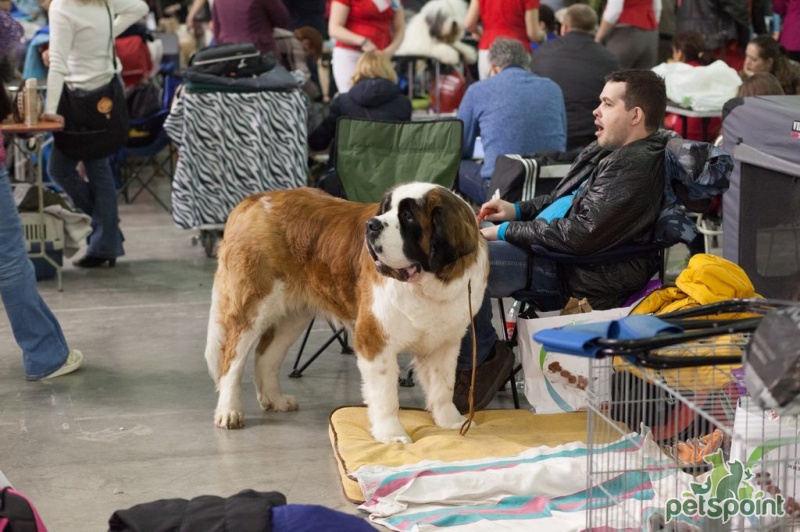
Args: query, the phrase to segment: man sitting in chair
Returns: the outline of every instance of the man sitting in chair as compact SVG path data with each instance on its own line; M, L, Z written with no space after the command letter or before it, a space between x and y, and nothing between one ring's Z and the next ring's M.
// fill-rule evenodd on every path
M512 39L497 38L489 49L490 77L474 84L469 87L459 107L457 115L464 123L464 139L461 165L459 171L459 191L468 199L478 204L486 202L488 189L497 156L505 154L528 154L547 151L565 151L567 125L563 94L558 85L550 79L538 76L528 71L530 56L520 42ZM482 165L472 160L477 137L480 137L485 157Z
M667 105L664 80L650 70L624 70L609 74L600 97L600 104L594 111L597 140L582 151L566 176L551 194L515 204L500 200L490 200L481 207L487 221L502 223L482 228L482 233L489 242L490 271L487 292L475 320L478 362L474 399L475 409L483 409L510 374L515 359L509 347L498 339L493 326L490 297L512 297L533 303L540 310L562 309L570 296L588 299L593 308L606 309L620 306L630 295L643 287L658 270L658 251L601 264L576 264L560 266L531 252L531 246L538 245L555 252L577 255L592 255L624 245L647 244L652 240L664 193L665 153L667 134L658 132ZM467 410L472 357L472 336L469 330L462 342L453 401L462 413Z

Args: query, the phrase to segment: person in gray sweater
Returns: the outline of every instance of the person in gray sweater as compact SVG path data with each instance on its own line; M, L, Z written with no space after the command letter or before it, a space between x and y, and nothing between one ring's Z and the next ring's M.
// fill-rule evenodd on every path
M565 151L567 123L562 91L555 82L527 71L530 56L520 42L510 39L498 38L489 49L490 77L469 86L456 114L464 123L464 137L461 166L459 172L459 191L471 201L480 204L488 199L486 195L497 157L506 154L528 154L546 151ZM480 136L485 156L482 165L471 159L477 140Z
M569 7L564 15L560 37L545 43L538 48L532 56L531 71L540 76L552 79L563 91L567 120L567 150L583 148L595 140L595 131L593 111L596 106L598 97L604 86L606 76L620 67L618 58L602 45L595 42L593 36L598 24L597 14L590 6L583 4L576 4Z

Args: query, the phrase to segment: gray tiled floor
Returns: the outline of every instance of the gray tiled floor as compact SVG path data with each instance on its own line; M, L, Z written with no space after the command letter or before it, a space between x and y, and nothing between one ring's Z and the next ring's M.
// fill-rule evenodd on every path
M4 312L0 313L0 469L17 488L33 498L49 528L57 532L104 530L112 511L160 498L191 497L206 494L229 496L245 488L282 491L291 503L313 503L356 514L357 510L342 494L327 432L327 417L335 406L360 403L360 380L354 359L331 347L298 379L287 378L297 350L293 347L284 363L282 384L286 392L297 396L301 410L287 414L260 412L252 383L246 374L243 396L247 425L243 430L225 431L211 424L216 395L203 358L211 286L216 262L190 243L193 233L174 228L170 218L146 193L132 204L120 206L126 253L114 269L76 270L66 261L63 292L57 292L55 280L39 282L40 291L59 319L70 345L83 351L87 361L79 372L47 382L25 382L21 360ZM402 406L423 407L421 388L400 389ZM316 326L310 342L319 346L330 334L324 322ZM511 407L511 393L503 392L494 400L492 407Z

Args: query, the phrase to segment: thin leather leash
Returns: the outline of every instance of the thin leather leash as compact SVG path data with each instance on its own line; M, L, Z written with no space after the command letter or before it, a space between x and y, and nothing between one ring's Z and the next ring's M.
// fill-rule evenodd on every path
M473 364L472 369L470 387L468 397L469 411L468 416L464 423L461 427L459 433L461 436L465 436L471 426L475 414L474 405L474 390L477 361L477 354L476 335L474 321L474 317L471 302L471 279L468 283L468 305L470 318L472 341L472 360Z

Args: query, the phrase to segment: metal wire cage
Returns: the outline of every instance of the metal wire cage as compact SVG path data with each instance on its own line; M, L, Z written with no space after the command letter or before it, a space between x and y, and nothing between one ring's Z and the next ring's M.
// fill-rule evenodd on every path
M601 340L600 358L591 360L588 396L587 530L800 530L800 477L800 427L797 416L780 416L758 407L747 395L743 382L742 360L760 315L784 303L737 299L727 303L659 317L683 327L684 333L660 335L642 340Z

